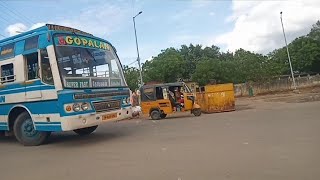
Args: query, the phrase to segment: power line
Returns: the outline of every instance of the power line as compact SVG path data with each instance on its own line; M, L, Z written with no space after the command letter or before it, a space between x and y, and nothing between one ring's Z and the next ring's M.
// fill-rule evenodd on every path
M18 10L16 13L14 9L10 7L2 1L1 0L2 4L0 4L0 5L15 15L20 18L23 19L31 25L36 23L32 21L31 22L30 18L28 18L25 16L19 13Z
M11 22L1 16L0 17L2 20L2 22L8 22L6 23L11 24Z
M137 62L137 60L136 60L132 62L125 66L129 66Z
M7 37L1 34L0 35L1 36L5 38Z
M12 12L10 13L6 7L1 4L0 3L0 8L3 15L4 17L5 15L6 20L10 20L14 21L10 24L16 23L14 22L18 22L27 23L19 17L12 13Z
M14 9L10 7L2 1L2 5L1 3L0 5L15 15L19 18L23 19L27 22L32 25L33 24L35 24L35 22L31 21L30 18L28 18L22 14L21 14L17 11L16 13Z

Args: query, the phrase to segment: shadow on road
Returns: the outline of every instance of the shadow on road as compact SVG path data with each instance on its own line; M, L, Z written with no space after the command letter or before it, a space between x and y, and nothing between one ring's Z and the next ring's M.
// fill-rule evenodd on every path
M6 137L8 136L0 136L0 143L3 144L13 144L18 143L14 136Z
M50 137L46 145L54 145L73 146L77 146L95 144L104 141L110 141L114 139L119 138L125 136L121 133L106 133L96 132L92 134L85 136L80 136L76 134L67 133L61 132L63 133L53 133Z
M236 105L236 111L242 111L246 110L255 109L253 107L248 104L243 104L239 105Z
M129 137L140 129L139 126L131 127L127 126L131 126L135 123L126 123L121 125L113 124L112 124L108 126L102 126L98 128L95 132L89 135L83 136L78 135L72 131L68 132L53 132L46 143L40 146L56 146L54 145L70 147L73 146L78 148L79 146L86 145L97 144L102 143L108 141L112 142L112 141L120 138L124 138ZM20 145L18 141L16 140L14 136L7 137L3 136L0 136L0 144L3 145Z
M112 142L112 141L120 138L124 138L129 137L137 131L138 131L139 127L132 127L130 128L125 126L120 126L114 127L114 125L112 125L108 127L103 126L97 129L97 131L89 135L83 136L78 135L72 131L70 132L53 133L46 144L49 145L76 146L77 147L84 145L96 144L108 141Z

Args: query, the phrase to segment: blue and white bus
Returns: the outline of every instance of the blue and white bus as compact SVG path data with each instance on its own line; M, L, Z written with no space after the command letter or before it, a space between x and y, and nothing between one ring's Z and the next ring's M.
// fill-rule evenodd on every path
M130 100L130 91L125 81L121 63L116 53L116 49L107 41L94 36L88 33L72 28L52 24L48 24L39 28L4 39L0 41L0 133L9 135L13 134L20 143L29 146L42 144L49 136L51 132L68 131L72 130L80 135L91 134L102 122L121 120L132 116Z

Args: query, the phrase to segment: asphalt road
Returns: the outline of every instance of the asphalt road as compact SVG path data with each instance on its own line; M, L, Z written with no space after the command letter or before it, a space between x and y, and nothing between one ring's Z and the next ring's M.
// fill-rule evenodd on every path
M170 180L211 180L236 179L246 180L250 179L261 180L313 180L320 179L320 102L292 103L267 102L239 100L236 112L213 114L205 114L200 117L193 117L188 114L184 117L166 119L161 121L141 120L134 120L105 124L98 128L97 132L87 137L80 137L70 132L66 133L53 134L48 144L37 147L23 147L12 138L0 137L0 176L2 180L71 180L75 179L88 180L123 180L128 179L133 180Z

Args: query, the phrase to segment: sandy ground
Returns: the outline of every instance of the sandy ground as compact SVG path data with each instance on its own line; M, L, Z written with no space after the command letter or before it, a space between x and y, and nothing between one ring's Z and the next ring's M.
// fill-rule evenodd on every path
M258 97L237 99L237 110L233 112L210 114L204 114L198 118L188 114L179 114L160 121L136 119L105 124L99 127L96 133L86 137L80 137L71 132L53 134L48 144L37 147L23 147L12 138L0 137L0 155L1 159L0 170L1 179L6 180L30 179L35 180L70 180L74 179L103 180L109 179L116 180L132 179L141 180L161 180L165 179L180 180L190 180L199 179L203 180L224 179L246 180L250 179L265 180L313 180L320 179L320 110L319 91L311 89L299 93L282 93Z

